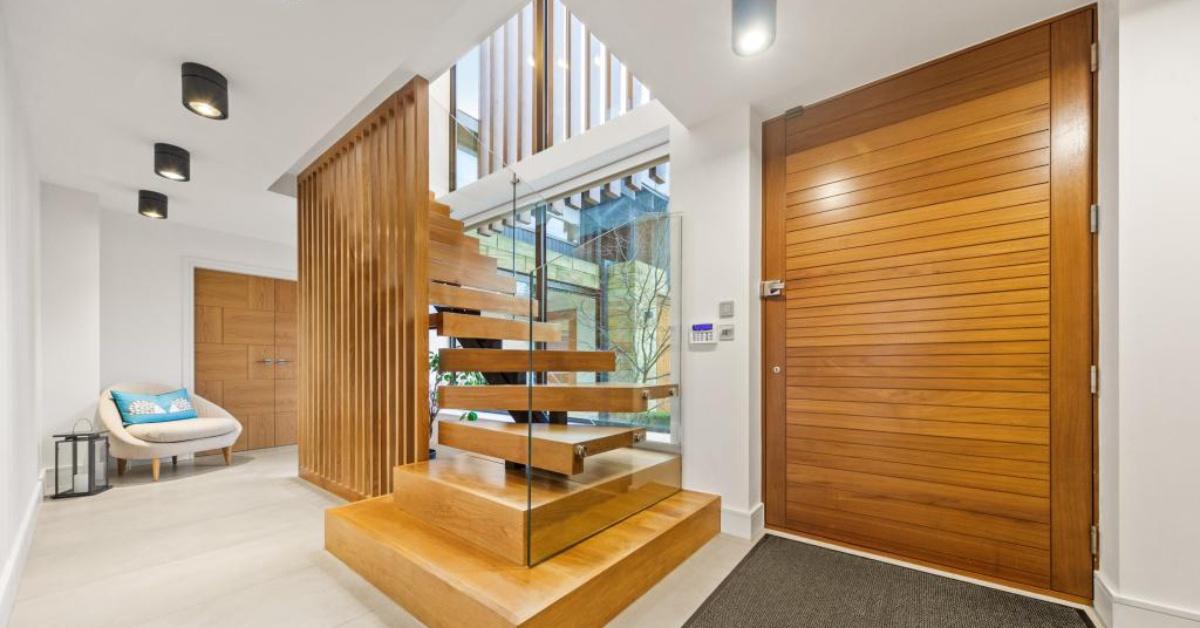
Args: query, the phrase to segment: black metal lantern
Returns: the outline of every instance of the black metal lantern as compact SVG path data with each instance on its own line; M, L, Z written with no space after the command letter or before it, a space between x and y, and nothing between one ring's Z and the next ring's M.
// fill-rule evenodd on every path
M161 219L167 219L168 204L168 200L166 195L157 192L146 190L139 190L139 196L138 211L141 215L152 218Z
M110 488L107 472L108 466L108 440L106 431L90 431L55 434L55 475L54 498L76 497L97 494ZM67 459L71 460L69 468L62 466Z
M189 110L198 115L212 119L227 119L229 111L227 80L222 74L202 64L186 61L182 66L182 104Z
M154 170L159 176L176 181L190 181L190 152L175 145L164 143L154 143Z

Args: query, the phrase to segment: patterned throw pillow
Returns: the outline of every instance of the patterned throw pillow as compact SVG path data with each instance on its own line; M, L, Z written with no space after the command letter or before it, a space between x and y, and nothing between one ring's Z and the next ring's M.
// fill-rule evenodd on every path
M186 387L178 390L158 395L129 393L112 390L110 394L121 415L124 425L164 422L197 418L197 414L193 408Z

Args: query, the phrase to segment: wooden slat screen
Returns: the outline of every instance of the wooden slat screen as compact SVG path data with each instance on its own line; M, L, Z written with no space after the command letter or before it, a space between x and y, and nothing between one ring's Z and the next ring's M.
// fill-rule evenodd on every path
M1090 238L1087 220L1091 181L1089 53L1093 15L1089 9L1039 25L812 106L799 115L772 120L764 128L764 272L786 280L786 296L764 307L765 357L783 368L778 383L764 387L767 524L1061 594L1090 599L1091 419L1087 381L1091 352Z
M300 476L349 499L377 496L392 490L392 467L428 458L427 292L428 204L428 109L426 81L418 76L394 94L302 173L298 182L299 228Z

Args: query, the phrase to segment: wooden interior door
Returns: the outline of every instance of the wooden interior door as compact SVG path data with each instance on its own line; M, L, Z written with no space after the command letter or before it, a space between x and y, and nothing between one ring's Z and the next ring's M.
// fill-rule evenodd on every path
M194 276L194 368L196 393L225 408L241 422L244 430L233 450L260 449L296 443L296 282L196 268Z
M1092 598L1090 537L1092 517L1092 236L1088 225L1093 183L1092 78L1093 9L1084 10L1018 32L769 121L764 126L764 277L786 280L784 296L764 301L764 498L769 526L1079 599Z

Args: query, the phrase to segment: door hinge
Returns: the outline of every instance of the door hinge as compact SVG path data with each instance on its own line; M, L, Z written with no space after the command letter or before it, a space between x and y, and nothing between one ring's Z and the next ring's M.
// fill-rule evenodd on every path
M1099 551L1099 536L1098 527L1093 524L1090 528L1090 550L1092 556L1097 556Z
M1098 71L1099 59L1098 43L1094 41L1091 45L1090 54L1090 68L1092 72Z
M780 296L783 294L784 286L785 285L783 280L764 280L760 282L760 298L768 298Z
M1090 392L1094 395L1098 393L1099 383L1098 367L1095 365L1091 365L1089 377L1090 385Z
M803 116L806 110L805 106L800 105L790 109L785 112L785 117L789 118Z
M1089 210L1089 225L1090 233L1094 234L1098 233L1100 216L1099 213L1099 204L1091 204Z

